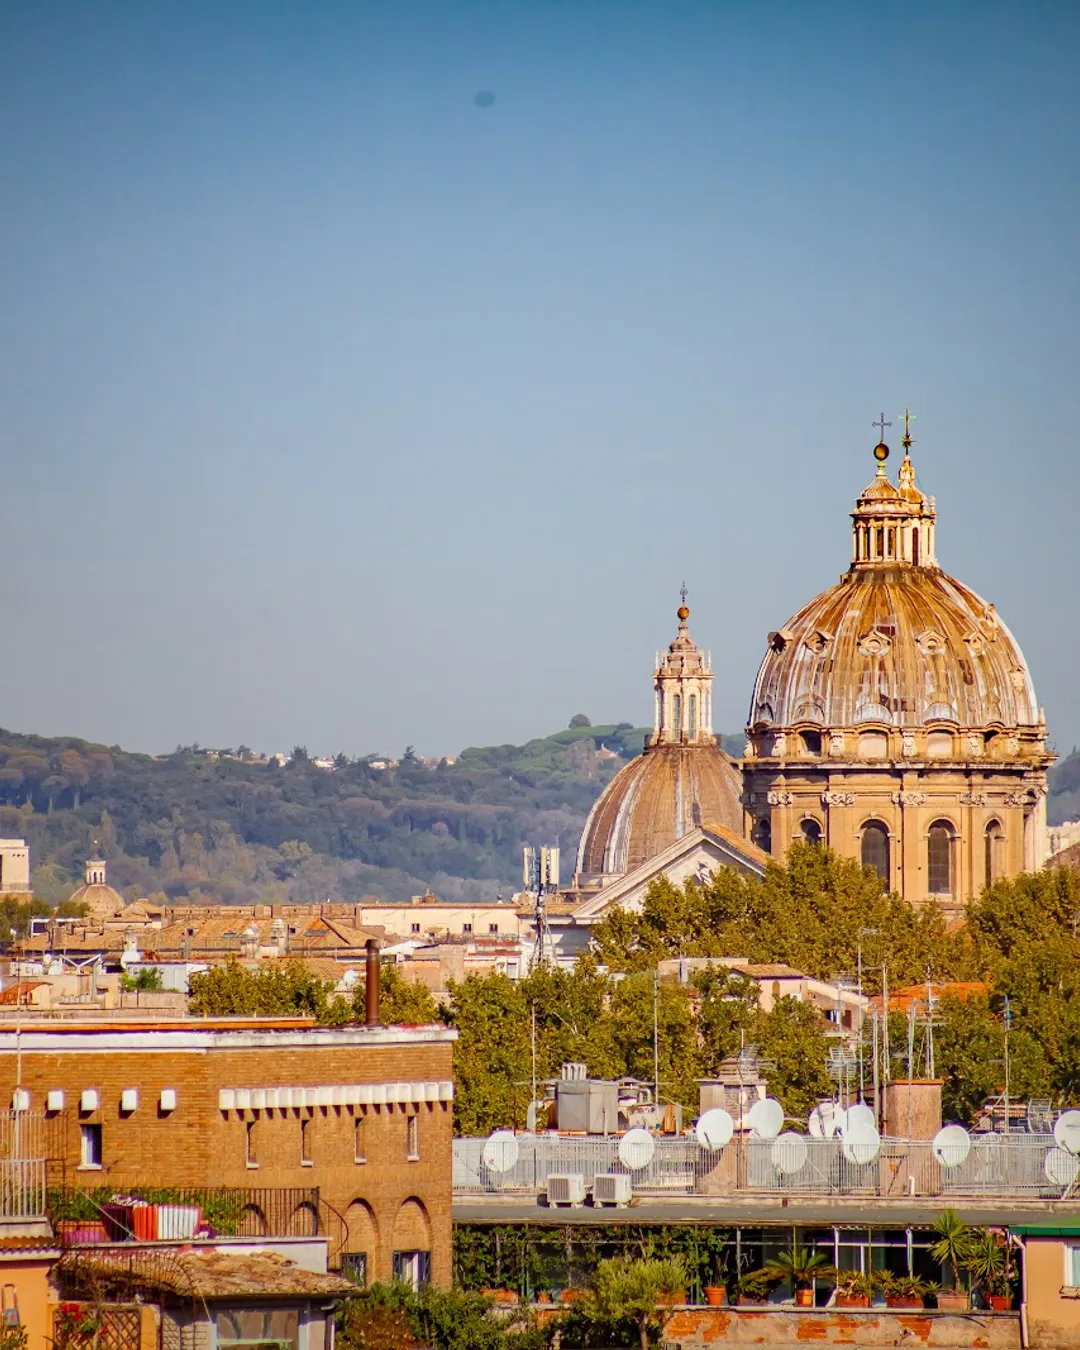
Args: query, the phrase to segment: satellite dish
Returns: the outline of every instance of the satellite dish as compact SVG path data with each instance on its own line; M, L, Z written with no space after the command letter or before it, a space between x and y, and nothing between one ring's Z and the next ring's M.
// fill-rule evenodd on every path
M775 1139L783 1128L784 1118L783 1108L779 1101L770 1097L755 1101L748 1114L748 1122L753 1135L762 1139Z
M1055 1123L1053 1131L1055 1142L1060 1149L1072 1154L1080 1154L1080 1110L1068 1110L1061 1114Z
M655 1153L655 1140L650 1132L642 1128L634 1128L621 1137L618 1148L618 1156L623 1165L632 1171L640 1170L648 1165Z
M697 1123L695 1131L698 1142L703 1148L715 1151L723 1148L731 1139L734 1128L733 1119L727 1111L721 1108L712 1108L703 1113Z
M1071 1152L1061 1148L1055 1147L1047 1151L1044 1163L1044 1172L1048 1179L1055 1184L1066 1188L1075 1180L1080 1169L1080 1159Z
M519 1142L511 1130L498 1130L488 1137L483 1146L482 1159L489 1172L502 1173L511 1170L519 1159Z
M826 1101L821 1103L811 1111L808 1120L808 1129L812 1137L828 1139L832 1137L836 1131L838 1112L835 1102Z
M860 1103L851 1106L844 1112L840 1113L837 1126L839 1133L845 1136L851 1128L857 1125L864 1124L876 1128L876 1122L873 1109L865 1104Z
M778 1136L773 1142L771 1152L771 1161L776 1171L782 1175L795 1174L805 1166L808 1156L808 1148L805 1138L791 1130Z
M943 1167L954 1167L963 1163L968 1157L971 1147L971 1137L963 1126L955 1124L945 1126L937 1132L932 1143L932 1151L935 1158Z
M849 1125L843 1136L842 1149L844 1156L849 1162L859 1165L871 1163L876 1157L880 1148L880 1137L875 1125L858 1122Z

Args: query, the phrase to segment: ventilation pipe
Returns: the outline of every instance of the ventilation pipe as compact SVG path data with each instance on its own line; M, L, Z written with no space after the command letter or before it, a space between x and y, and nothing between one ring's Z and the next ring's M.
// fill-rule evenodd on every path
M366 1026L375 1027L380 1026L380 964L377 939L369 938L366 943Z

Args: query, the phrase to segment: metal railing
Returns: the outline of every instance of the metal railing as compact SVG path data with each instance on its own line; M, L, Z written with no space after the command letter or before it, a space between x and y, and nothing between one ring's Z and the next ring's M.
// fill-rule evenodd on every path
M46 1210L46 1163L41 1159L0 1160L0 1217L7 1219L27 1219L44 1217Z
M655 1138L653 1156L646 1166L632 1171L619 1160L618 1138L517 1135L517 1160L506 1170L494 1171L484 1162L484 1138L458 1138L453 1144L453 1188L456 1193L544 1193L549 1175L580 1175L590 1189L597 1173L629 1174L635 1194L700 1194L704 1195L795 1194L804 1196L927 1197L991 1195L998 1197L1062 1198L1074 1188L1047 1175L1047 1157L1055 1147L1054 1136L1029 1134L973 1136L967 1157L954 1165L944 1165L935 1157L930 1140L883 1139L877 1156L866 1164L849 1160L839 1139L801 1138L806 1151L777 1148L776 1141L738 1137L718 1152L704 1149L692 1138Z
M75 1246L154 1241L193 1240L232 1236L249 1237L321 1236L323 1232L319 1188L178 1188L155 1186L129 1186L122 1192L103 1189L89 1191L66 1187L47 1191L47 1210L63 1246Z

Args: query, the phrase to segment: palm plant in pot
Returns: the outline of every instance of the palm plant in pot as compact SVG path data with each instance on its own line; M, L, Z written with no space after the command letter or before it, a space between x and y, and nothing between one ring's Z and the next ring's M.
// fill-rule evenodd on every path
M973 1249L973 1232L954 1209L946 1208L939 1215L933 1226L936 1239L928 1248L929 1257L951 1271L952 1287L939 1289L937 1296L938 1310L965 1311L970 1307L970 1293L961 1287L961 1271L967 1268Z
M762 1305L767 1302L768 1296L777 1281L764 1270L743 1273L739 1276L734 1285L735 1300L738 1306L747 1306Z
M984 1229L974 1236L966 1263L967 1270L981 1286L988 1305L993 1311L1008 1311L1010 1301L1012 1274L1007 1243L1003 1236L989 1229Z
M872 1277L857 1271L844 1271L837 1274L835 1303L836 1307L853 1308L869 1308L871 1301L874 1284Z
M888 1308L920 1308L924 1306L925 1295L936 1291L937 1286L912 1275L897 1275L890 1272L883 1272L879 1281Z
M778 1282L788 1281L793 1285L796 1306L813 1307L813 1287L815 1278L832 1279L835 1273L833 1268L823 1253L794 1246L790 1250L779 1253L766 1264L762 1271Z

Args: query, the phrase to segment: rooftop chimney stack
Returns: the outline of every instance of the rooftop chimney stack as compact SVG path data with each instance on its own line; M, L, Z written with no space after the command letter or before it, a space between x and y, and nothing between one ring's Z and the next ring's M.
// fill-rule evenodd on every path
M375 1027L380 1026L380 964L377 939L369 938L366 943L366 1026Z

